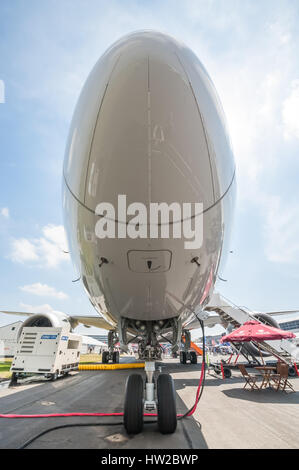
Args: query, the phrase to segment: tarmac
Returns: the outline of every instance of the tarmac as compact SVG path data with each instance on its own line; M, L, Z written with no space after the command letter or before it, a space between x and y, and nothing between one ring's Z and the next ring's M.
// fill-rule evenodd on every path
M127 436L123 426L121 417L92 417L17 419L0 418L0 448L14 449L19 448L29 439L42 431L52 427L69 423L92 423L92 426L67 428L52 431L34 441L28 448L43 449L200 449L299 449L299 378L289 378L296 393L277 392L269 388L257 391L243 389L245 382L238 371L233 371L232 379L223 379L212 371L206 377L205 388L194 416L178 421L177 431L171 435L163 435L157 431L157 423L145 424L142 433L134 436ZM135 373L145 374L140 368L127 370L111 370L79 371L53 382L36 379L8 388L1 386L0 391L0 414L28 414L86 412L123 412L125 384L128 374ZM201 365L180 365L177 359L167 359L161 363L157 363L157 368L172 375L175 384L178 413L184 413L193 405L201 369ZM121 362L131 359L122 357ZM119 423L112 426L104 423Z

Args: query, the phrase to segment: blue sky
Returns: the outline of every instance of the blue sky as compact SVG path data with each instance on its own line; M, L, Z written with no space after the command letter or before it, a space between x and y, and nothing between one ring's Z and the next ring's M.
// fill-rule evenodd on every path
M251 0L134 1L50 0L36 1L2 0L0 4L0 78L5 86L5 103L0 103L0 279L0 307L9 310L57 310L72 314L94 314L80 284L70 282L78 276L67 255L61 252L65 247L62 223L61 196L61 175L65 144L72 113L81 88L94 63L110 44L126 33L141 29L155 29L169 34L183 41L194 50L209 72L219 93L227 117L237 165L238 197L230 256L222 276L228 281L218 283L217 289L236 303L257 310L299 309L299 110L299 1ZM15 317L0 317L0 325L15 320ZM86 333L97 330L80 329Z

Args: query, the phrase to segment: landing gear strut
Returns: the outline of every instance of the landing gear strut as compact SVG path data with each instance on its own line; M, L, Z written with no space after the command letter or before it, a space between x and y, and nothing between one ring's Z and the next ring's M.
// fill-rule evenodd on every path
M110 362L108 361L112 361L112 363L119 363L119 352L114 350L115 345L118 341L118 337L116 332L114 331L109 331L108 334L108 351L104 351L102 354L102 363L105 364Z

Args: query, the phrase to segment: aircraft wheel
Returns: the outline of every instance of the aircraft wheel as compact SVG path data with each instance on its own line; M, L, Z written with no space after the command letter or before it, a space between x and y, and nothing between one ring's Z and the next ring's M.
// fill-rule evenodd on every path
M170 434L175 432L177 424L176 404L174 384L171 376L167 374L159 374L157 381L157 396L158 426L161 433L166 434Z
M191 364L197 364L197 356L195 351L191 351L190 354L191 360Z
M108 357L109 353L108 351L104 351L102 354L102 363L104 364L108 363Z
M181 351L180 354L180 363L182 364L186 364L186 353L185 351Z
M131 374L128 378L126 384L125 398L124 411L124 426L128 434L137 434L141 432L143 427L143 408L144 388L143 377L139 374Z
M119 363L119 353L120 352L117 351L113 352L113 363Z

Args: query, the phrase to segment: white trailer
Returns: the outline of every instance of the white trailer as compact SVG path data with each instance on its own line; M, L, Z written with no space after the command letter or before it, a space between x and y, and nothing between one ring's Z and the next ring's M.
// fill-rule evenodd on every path
M65 327L24 326L21 331L18 341L15 355L12 362L11 368L14 382L19 377L25 376L28 374L41 374L53 380L60 376L68 373L69 371L78 369L82 339L81 335L77 335L70 332L67 324Z

